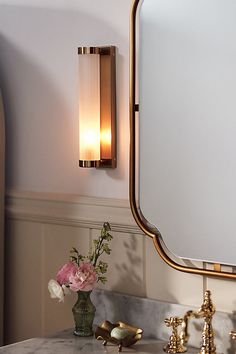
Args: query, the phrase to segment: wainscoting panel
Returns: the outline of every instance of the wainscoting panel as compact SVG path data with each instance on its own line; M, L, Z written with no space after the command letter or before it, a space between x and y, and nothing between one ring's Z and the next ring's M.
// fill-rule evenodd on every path
M111 255L106 255L102 258L109 264L107 275L108 282L104 285L100 284L98 288L102 289L111 290L128 294L140 296L146 296L144 264L144 251L143 244L145 236L128 233L112 232L113 236L112 244L111 245L112 251ZM97 238L100 230L92 230L92 238Z
M87 254L93 239L98 236L104 221L109 221L111 225L113 238L112 243L112 255L103 257L109 264L108 281L105 285L99 284L100 288L141 296L146 296L144 262L144 236L134 222L127 201L92 198L75 196L32 193L8 192L6 207L7 221L7 284L6 291L8 300L6 306L5 342L10 343L36 336L50 334L68 327L73 327L73 322L71 309L76 300L76 294L67 295L64 303L60 303L56 300L50 298L47 287L48 281L56 276L58 269L69 260L70 250L73 246L77 247L82 254ZM17 293L12 290L17 287Z
M6 266L5 289L5 343L19 341L25 338L35 337L41 333L42 296L42 290L43 286L42 277L42 264L41 260L42 250L43 224L26 221L8 220L6 226L6 258L7 262Z
M6 295L5 318L5 341L9 343L37 336L47 335L59 330L73 326L71 310L76 300L75 293L67 296L64 303L59 303L54 299L50 299L47 287L48 281L56 276L56 272L68 259L70 250L72 246L78 247L82 253L87 253L92 241L99 233L104 220L110 222L113 236L111 257L103 257L109 263L108 282L100 288L133 295L151 298L190 306L200 306L203 293L207 288L212 291L213 297L217 310L231 313L236 310L236 282L205 278L175 271L163 262L156 253L151 239L144 236L134 221L130 210L128 201L114 199L96 198L68 195L58 195L45 193L21 192L10 191L7 196L6 205L7 226L6 235L6 278L5 291Z
M200 305L202 301L203 287L203 281L201 276L184 273L178 271L166 265L166 263L160 258L162 257L157 257L156 251L153 245L153 241L146 237L146 250L147 254L146 259L147 287L147 297L155 299L165 299L167 302L183 304L191 306L195 306Z
M50 279L55 279L57 271L69 260L70 251L73 246L78 248L79 251L83 254L87 254L89 249L90 235L90 229L72 226L57 225L53 224L51 225L45 224L43 257L42 262L43 286L43 300L42 304L43 308L42 315L42 333L50 334L61 329L73 326L72 313L72 307L75 302L76 297L75 294L71 294L66 298L64 303L58 303L58 300L52 299L50 298L47 286Z

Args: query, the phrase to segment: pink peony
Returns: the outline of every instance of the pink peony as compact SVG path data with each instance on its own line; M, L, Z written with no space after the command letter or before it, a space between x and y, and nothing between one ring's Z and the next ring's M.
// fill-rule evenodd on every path
M80 267L78 268L76 273L71 275L69 278L70 283L69 286L72 291L76 292L80 290L81 291L90 291L94 288L97 281L97 274L94 267L91 263L81 263Z
M79 266L72 262L70 262L66 264L58 271L56 278L57 282L61 285L65 285L69 284L69 278L74 275L75 275L79 268L77 267Z

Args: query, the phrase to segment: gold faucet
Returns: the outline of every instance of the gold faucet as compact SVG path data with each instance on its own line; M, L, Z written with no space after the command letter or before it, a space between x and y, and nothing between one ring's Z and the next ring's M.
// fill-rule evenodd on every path
M167 327L171 327L172 329L172 334L169 339L169 343L162 349L167 353L182 353L186 352L187 348L181 343L181 339L178 333L178 329L177 331L178 326L182 324L183 320L182 318L176 317L170 317L170 318L165 320L165 323Z
M212 325L212 319L215 312L215 308L211 299L211 293L208 289L204 295L203 303L198 311L187 311L183 319L182 326L182 330L180 335L182 345L187 344L189 339L188 327L188 323L190 318L204 318L204 326L202 334L202 343L200 351L200 354L216 354L216 347L214 343L214 333Z

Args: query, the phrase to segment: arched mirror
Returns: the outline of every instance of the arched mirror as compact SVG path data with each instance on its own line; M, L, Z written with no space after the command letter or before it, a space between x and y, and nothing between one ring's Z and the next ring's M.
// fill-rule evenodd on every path
M130 96L131 138L130 161L130 198L132 211L137 222L143 231L153 238L157 250L167 263L177 269L193 273L220 276L227 278L236 278L232 271L222 271L221 265L236 266L235 236L236 228L236 0L134 0L131 17L131 50L130 57L131 65ZM202 261L214 265L211 270L183 265L181 259Z

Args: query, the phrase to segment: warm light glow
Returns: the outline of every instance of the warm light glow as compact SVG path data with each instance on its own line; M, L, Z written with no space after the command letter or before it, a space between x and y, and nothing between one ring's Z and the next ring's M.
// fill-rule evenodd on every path
M110 146L111 144L111 131L107 130L108 131L102 131L101 134L101 144Z
M98 54L84 54L79 56L79 160L94 161L100 160L100 60Z
M102 130L101 133L101 146L102 156L104 159L108 159L111 158L111 141L112 137L111 134L111 130L107 130L109 129L105 130Z
M89 161L92 160L99 160L100 158L100 135L98 131L98 134L95 130L85 131L86 127L83 131L83 133L80 137L80 147L81 145L80 154L80 159Z

